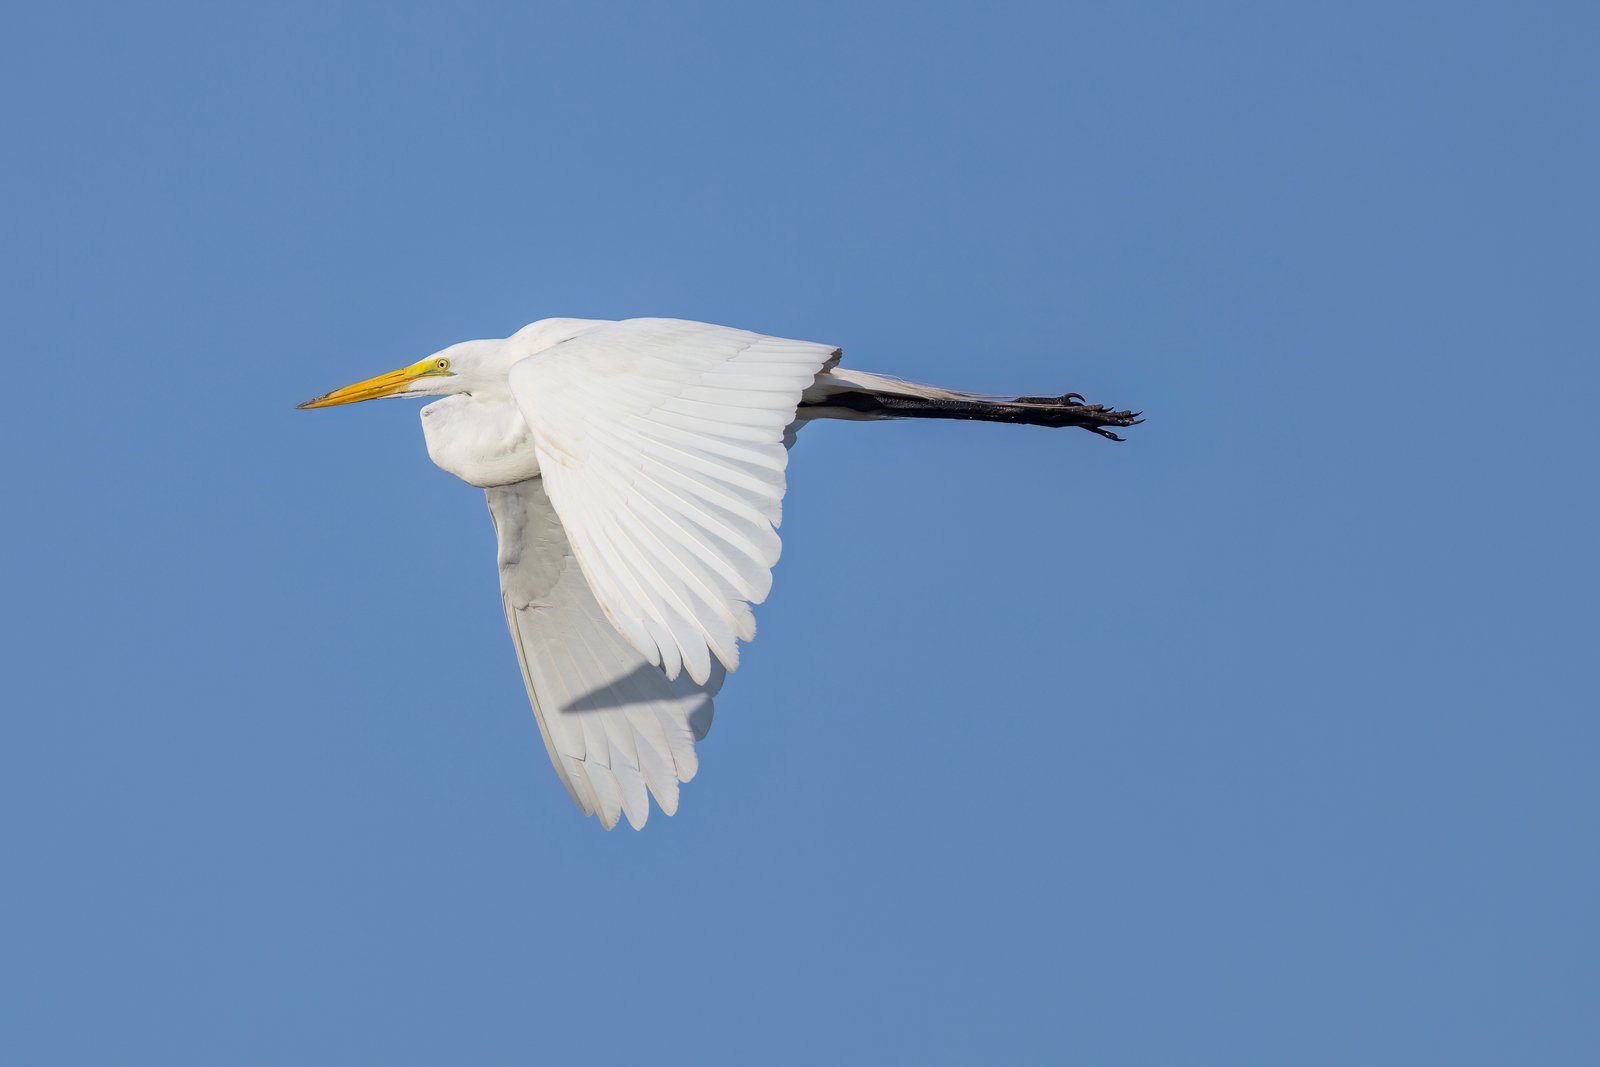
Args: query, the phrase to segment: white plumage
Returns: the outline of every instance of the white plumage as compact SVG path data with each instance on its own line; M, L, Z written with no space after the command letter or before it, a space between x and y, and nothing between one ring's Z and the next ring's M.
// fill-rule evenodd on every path
M805 419L931 417L1083 426L1103 435L1137 420L1134 413L1070 403L1073 398L981 397L837 368L837 347L689 321L546 319L502 340L461 342L406 368L321 396L301 407L322 407L385 396L442 396L421 412L430 455L440 467L485 490L497 533L503 604L531 702L552 762L579 807L611 829L623 815L638 829L648 817L647 791L667 815L677 811L679 787L697 772L696 743L710 727L713 697L756 629L751 606L766 599L777 557L789 442Z
M710 676L712 656L730 671L738 667L737 641L753 639L755 624L749 605L765 600L780 549L778 534L787 460L783 439L802 397L839 353L831 346L772 338L737 330L684 322L624 323L599 328L511 368L510 388L531 428L544 483L602 610L645 658L674 679L681 668L702 685Z
M623 812L637 829L649 815L646 787L669 816L677 810L679 782L691 781L698 767L694 744L710 729L713 696L723 681L719 668L702 685L683 675L670 680L630 645L603 615L578 565L540 478L485 490L497 531L503 605L525 682L547 750L561 780L585 814L597 813L609 829Z

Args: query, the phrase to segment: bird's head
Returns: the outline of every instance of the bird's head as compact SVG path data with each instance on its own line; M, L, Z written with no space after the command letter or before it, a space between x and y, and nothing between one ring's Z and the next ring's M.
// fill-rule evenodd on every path
M506 343L498 340L475 340L452 345L408 366L337 389L298 405L298 409L322 408L381 398L414 396L432 397L471 392L504 384Z

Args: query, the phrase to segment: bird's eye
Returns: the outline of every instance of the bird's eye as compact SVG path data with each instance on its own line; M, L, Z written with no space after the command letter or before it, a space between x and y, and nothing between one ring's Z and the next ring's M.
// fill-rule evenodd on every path
M448 371L451 362L445 358L436 359L436 368L440 371Z

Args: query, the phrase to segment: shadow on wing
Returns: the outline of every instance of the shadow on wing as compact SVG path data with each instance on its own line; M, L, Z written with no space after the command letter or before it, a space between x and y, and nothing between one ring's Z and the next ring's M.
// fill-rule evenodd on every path
M685 673L674 680L667 679L658 667L641 663L632 670L579 696L561 708L561 713L594 713L667 699L698 698L699 704L689 715L688 720L696 738L703 738L709 730L713 715L712 697L720 690L727 674L719 664L714 664L711 676L705 686L696 685Z

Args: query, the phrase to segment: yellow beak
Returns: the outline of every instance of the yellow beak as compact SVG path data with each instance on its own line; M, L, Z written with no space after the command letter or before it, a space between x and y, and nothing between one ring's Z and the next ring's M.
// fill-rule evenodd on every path
M407 367L374 377L333 391L298 405L299 410L329 407L395 395L408 387L410 383L422 377L447 375L448 364L440 365L443 361L427 359Z

